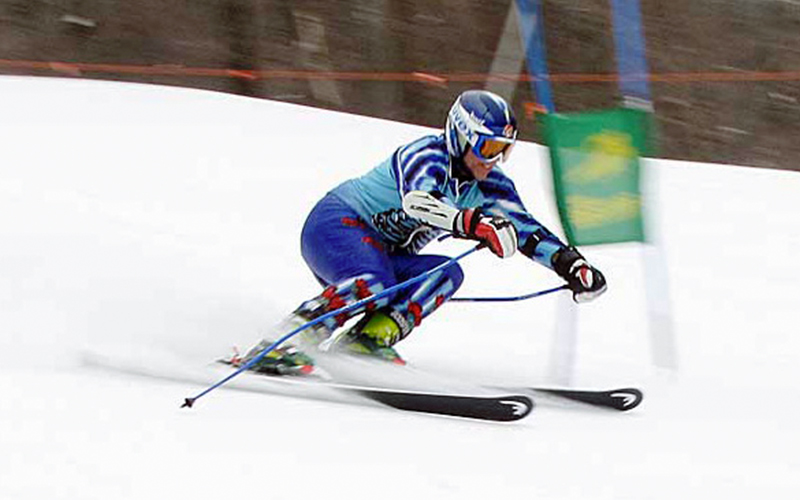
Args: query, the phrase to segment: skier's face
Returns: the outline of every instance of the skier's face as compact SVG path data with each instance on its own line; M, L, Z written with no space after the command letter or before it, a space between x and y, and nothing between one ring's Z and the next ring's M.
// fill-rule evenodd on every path
M486 179L494 166L499 162L499 158L490 162L483 161L475 155L471 149L468 150L464 158L464 162L468 169L475 179L482 181Z

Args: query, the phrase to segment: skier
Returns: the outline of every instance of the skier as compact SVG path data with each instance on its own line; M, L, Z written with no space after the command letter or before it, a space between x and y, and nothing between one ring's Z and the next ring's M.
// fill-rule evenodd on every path
M423 137L398 148L391 156L363 176L345 181L324 196L314 207L304 223L301 239L302 257L324 289L320 295L301 304L280 327L281 335L315 318L375 294L446 262L449 257L418 254L426 244L445 232L484 243L497 257L508 258L516 251L549 268L566 281L577 303L594 299L607 289L604 275L588 263L577 250L564 244L525 209L511 179L496 165L507 160L518 135L517 122L509 105L500 97L488 91L474 90L460 94L449 111L443 134ZM349 319L363 313L363 317L335 343L346 352L372 355L399 364L405 363L393 346L411 333L429 315L454 295L463 281L462 270L456 263L420 282L354 310L333 317L300 333L259 360L251 369L276 374L312 372L313 360L305 353L327 339ZM265 338L238 361L245 364L274 342Z

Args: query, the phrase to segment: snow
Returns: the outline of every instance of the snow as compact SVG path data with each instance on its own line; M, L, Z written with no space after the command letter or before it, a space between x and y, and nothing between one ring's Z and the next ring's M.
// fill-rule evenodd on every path
M174 359L200 365L236 346L247 346L317 288L298 253L300 224L315 201L334 184L368 169L402 143L430 130L419 127L286 104L184 89L79 80L3 77L0 81L0 236L0 499L89 499L218 498L229 495L319 498L541 498L554 499L797 498L800 493L800 424L795 414L800 403L800 343L797 332L800 262L792 253L800 244L797 216L800 177L797 173L659 160L647 161L647 175L655 187L653 211L666 260L679 358L677 373L653 369L648 336L641 251L637 245L590 247L583 252L607 274L610 290L602 299L581 306L575 385L586 387L642 386L646 396L641 407L627 414L539 406L530 417L512 425L397 412L393 410L220 389L201 399L193 410L179 409L181 401L205 388L196 384L134 376L85 365L86 351L121 351L140 361ZM514 385L546 382L558 300L550 296L514 304L449 304L401 345L401 352L417 366L470 381ZM554 275L520 258L502 262L485 252L466 258L464 295L513 295L558 285ZM519 143L508 168L531 210L553 229L558 228L543 147ZM430 250L453 255L469 247L450 241Z

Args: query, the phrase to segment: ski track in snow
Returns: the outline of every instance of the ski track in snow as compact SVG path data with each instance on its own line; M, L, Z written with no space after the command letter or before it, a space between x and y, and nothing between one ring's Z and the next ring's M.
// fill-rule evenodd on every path
M641 386L645 402L630 413L601 412L574 405L539 405L530 417L510 425L220 388L201 399L193 410L179 409L182 400L206 387L190 380L145 377L86 365L87 352L120 353L142 365L203 366L236 346L247 347L317 288L296 250L302 221L314 202L335 184L376 164L402 143L430 129L286 104L185 89L68 79L0 77L2 159L0 177L0 499L87 499L220 498L235 496L366 498L536 498L555 499L796 498L800 496L798 419L800 342L796 333L800 234L796 218L800 177L797 173L668 161L647 161L645 174L655 186L656 232L665 250L680 365L676 374L652 368L645 310L641 251L634 245L583 249L609 277L609 292L594 303L581 305L574 385L581 387ZM448 304L399 347L415 366L470 384L519 386L539 384L547 380L558 298L547 297L511 304ZM513 295L557 285L554 275L520 258L502 262L482 251L463 262L467 275L462 295ZM531 211L554 230L558 228L544 149L532 143L518 143L508 169ZM465 248L464 242L444 242L429 249L453 255Z

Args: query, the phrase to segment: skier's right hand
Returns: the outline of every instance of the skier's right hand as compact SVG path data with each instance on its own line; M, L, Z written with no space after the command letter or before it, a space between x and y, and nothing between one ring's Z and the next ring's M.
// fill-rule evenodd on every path
M493 253L502 258L507 258L513 255L517 248L518 242L516 230L510 220L500 217L485 216L480 208L471 208L459 211L454 222L454 228L457 236L463 237L480 241L486 244Z

